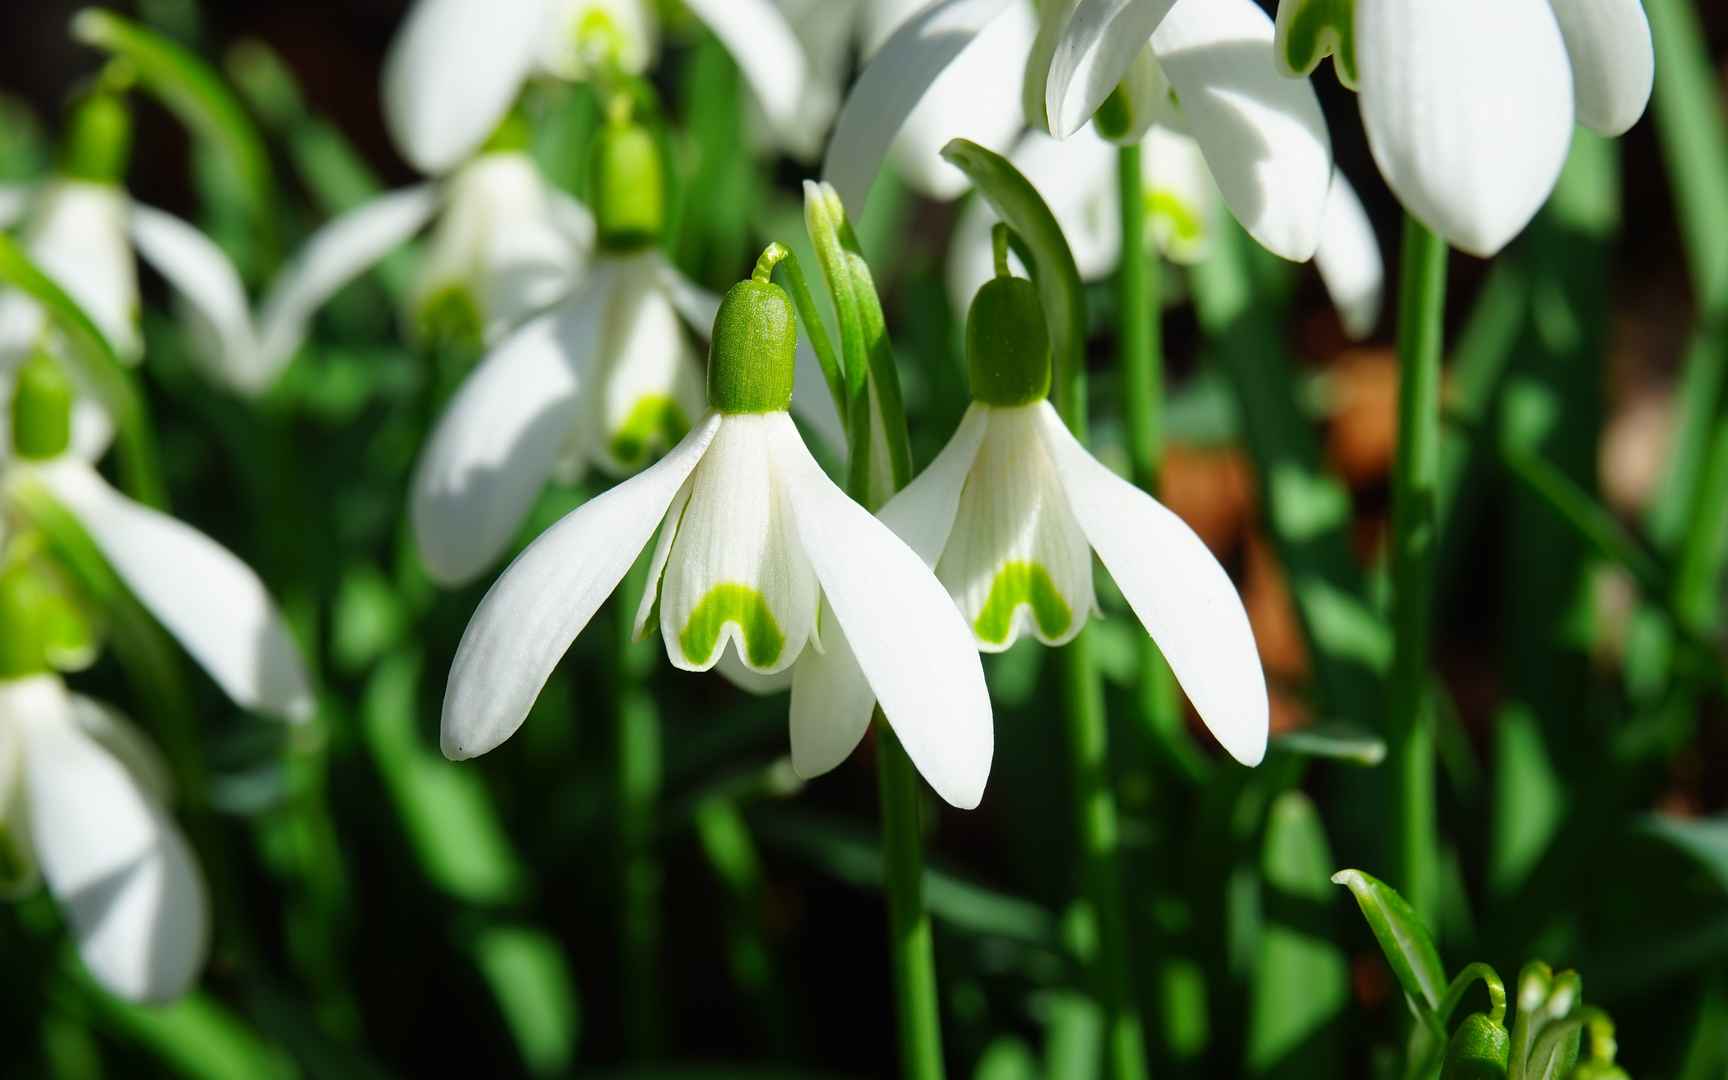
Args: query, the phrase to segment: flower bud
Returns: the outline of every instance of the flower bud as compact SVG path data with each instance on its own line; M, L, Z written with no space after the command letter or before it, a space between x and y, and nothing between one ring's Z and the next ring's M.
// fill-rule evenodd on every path
M1449 1040L1440 1080L1505 1080L1508 1074L1510 1051L1510 1037L1503 1025L1495 1022L1484 1014L1476 1013L1467 1017Z
M38 350L17 371L11 407L11 425L13 448L20 457L32 460L48 460L63 454L70 444L73 405L75 388L61 366L45 352Z
M592 202L597 221L599 245L605 250L624 253L658 244L665 227L666 197L664 168L657 141L645 127L628 121L608 123L598 135L592 152Z
M132 120L130 108L122 96L99 89L76 100L69 111L61 171L70 178L97 183L117 183L124 177L129 164L132 142Z
M966 347L972 397L985 405L1011 407L1029 404L1043 399L1050 391L1052 375L1052 344L1037 288L1027 279L999 276L986 283L978 292L970 309L966 331Z
M723 299L713 327L707 374L707 390L709 407L724 414L758 414L788 410L793 392L797 335L793 304L783 289L765 280L749 279L736 284Z

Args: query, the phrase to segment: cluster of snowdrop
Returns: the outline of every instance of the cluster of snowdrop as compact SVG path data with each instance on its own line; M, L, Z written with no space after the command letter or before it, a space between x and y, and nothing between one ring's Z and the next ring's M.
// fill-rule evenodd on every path
M1202 719L1237 760L1257 765L1267 748L1267 690L1245 612L1226 572L1179 517L1096 461L1050 406L1052 343L1038 292L991 236L995 213L977 201L961 214L948 282L962 308L973 403L937 459L874 515L828 478L795 426L839 450L852 425L825 392L825 373L767 259L722 299L690 283L663 257L669 182L652 106L634 89L660 50L658 16L645 0L420 0L383 71L384 114L402 153L430 179L352 210L316 232L256 305L222 250L188 223L131 200L123 187L131 138L124 92L101 84L76 107L59 176L33 188L0 190L0 227L20 227L24 249L129 364L142 355L136 256L156 266L204 333L211 373L246 395L267 391L301 346L314 313L347 283L422 232L429 234L404 323L413 334L485 350L424 446L409 492L414 537L433 578L453 586L480 578L507 553L542 488L594 468L620 481L542 534L496 579L460 642L443 707L442 748L453 759L486 753L517 730L559 659L652 542L651 573L634 622L639 636L658 631L675 668L720 671L752 690L790 689L791 760L804 777L837 767L880 712L931 786L955 807L979 805L991 765L994 723L980 657L1027 636L1060 647L1095 613L1094 554L1157 643ZM1317 264L1352 335L1372 332L1383 293L1379 247L1352 187L1337 171L1310 73L1328 53L1359 98L1376 163L1410 212L1464 250L1491 255L1518 233L1551 191L1577 121L1613 134L1640 116L1652 82L1649 32L1637 0L1353 0L1282 0L1275 21L1246 0L685 0L739 62L772 147L811 158L833 127L813 205L859 213L885 159L928 197L956 199L968 181L936 151L962 136L1005 153L1045 196L1085 278L1106 277L1123 258L1206 259L1223 207L1272 253ZM83 600L45 535L55 512L69 513L129 588L240 706L294 718L312 710L311 690L291 637L255 575L208 538L113 491L94 469L115 428L77 343L36 298L0 298L0 885L15 894L41 878L61 902L91 970L118 994L172 997L197 975L209 932L197 864L168 811L170 770L143 736L110 710L66 690L60 675L89 663L99 645ZM518 97L536 78L594 83L605 106L586 207L559 190L535 165ZM1141 146L1154 252L1121 251L1114 153ZM854 49L865 65L847 94Z

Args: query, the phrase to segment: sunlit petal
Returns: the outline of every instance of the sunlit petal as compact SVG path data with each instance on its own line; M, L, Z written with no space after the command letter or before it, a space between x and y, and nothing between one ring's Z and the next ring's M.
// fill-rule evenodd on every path
M1178 0L1083 0L1077 5L1051 55L1045 101L1051 134L1064 138L1075 133L1090 120L1128 72L1133 60L1176 5Z
M1655 59L1650 27L1641 0L1549 0L1562 33L1571 64L1578 122L1606 136L1622 135L1643 115L1653 90Z
M1341 172L1336 172L1330 195L1322 239L1314 261L1347 333L1352 339L1361 340L1371 335L1380 317L1384 294L1384 265L1378 242L1370 221L1355 191Z
M134 205L131 221L133 238L142 257L154 266L185 300L212 339L215 355L205 358L213 374L244 394L254 394L268 388L268 377L275 372L261 370L257 340L246 293L238 272L223 251L195 227L172 215L143 205Z

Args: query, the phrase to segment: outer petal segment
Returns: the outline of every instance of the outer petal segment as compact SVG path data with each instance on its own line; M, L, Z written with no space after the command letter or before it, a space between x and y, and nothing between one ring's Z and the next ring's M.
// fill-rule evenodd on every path
M1550 0L1570 57L1578 122L1602 134L1612 136L1623 134L1643 115L1653 88L1655 59L1650 27L1640 0Z

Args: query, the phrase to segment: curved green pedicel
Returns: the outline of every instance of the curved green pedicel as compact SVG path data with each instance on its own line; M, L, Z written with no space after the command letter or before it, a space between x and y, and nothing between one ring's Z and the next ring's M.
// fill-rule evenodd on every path
M645 465L651 452L657 449L672 446L690 431L690 422L684 411L674 399L666 395L650 394L639 398L625 419L612 433L609 448L611 455L621 463L633 467Z
M1353 90L1358 85L1354 32L1354 0L1281 0L1277 23L1277 44L1279 61L1291 74L1310 75L1326 55L1332 54L1339 81Z
M723 583L713 587L694 609L679 636L680 649L690 664L702 664L711 657L728 623L737 625L744 639L744 657L755 667L769 667L781 657L786 638L764 596L754 587L736 583Z
M1012 561L1004 564L995 577L985 604L973 624L975 632L982 641L995 645L1007 644L1017 612L1022 605L1030 607L1041 636L1054 639L1065 633L1073 623L1073 612L1060 593L1048 571L1040 564L1027 561Z

